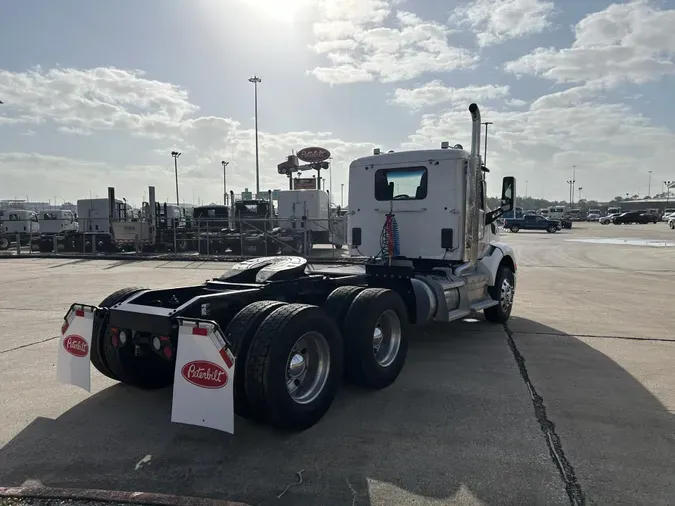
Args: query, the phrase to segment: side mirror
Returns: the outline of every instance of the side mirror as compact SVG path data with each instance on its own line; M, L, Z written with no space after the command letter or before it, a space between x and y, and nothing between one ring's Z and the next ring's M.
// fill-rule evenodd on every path
M509 176L503 178L501 201L501 208L503 212L508 212L514 210L515 200L515 177Z
M515 177L509 176L503 178L501 201L500 207L485 214L485 226L489 225L493 223L505 213L513 211L515 204L516 186Z

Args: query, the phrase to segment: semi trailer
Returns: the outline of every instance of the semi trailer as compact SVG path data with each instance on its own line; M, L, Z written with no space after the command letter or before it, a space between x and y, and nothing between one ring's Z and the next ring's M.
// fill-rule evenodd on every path
M510 316L514 302L517 262L512 248L500 241L496 220L513 209L516 190L514 177L503 177L500 206L492 211L486 207L486 179L480 156L481 118L478 106L471 103L472 133L471 152L444 142L439 149L377 154L355 160L349 167L349 218L348 241L350 253L360 261L356 264L320 268L309 266L305 258L288 256L254 258L234 265L220 276L195 285L168 289L124 288L114 292L97 305L73 303L65 316L58 348L57 379L90 390L90 364L107 377L145 390L173 385L171 421L234 432L234 414L291 430L303 430L317 423L329 409L343 379L372 390L383 389L395 382L405 364L409 340L414 338L415 328L434 322L450 322L482 312L488 321L503 324Z

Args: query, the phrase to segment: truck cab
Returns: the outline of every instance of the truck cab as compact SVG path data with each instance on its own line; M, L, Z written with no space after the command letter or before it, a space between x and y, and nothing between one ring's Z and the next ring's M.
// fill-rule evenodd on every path
M502 204L497 210L490 210L487 205L487 170L481 165L480 156L476 150L480 145L480 128L476 132L475 114L476 108L471 110L474 121L471 153L458 144L452 147L446 141L437 149L380 154L376 149L373 155L358 159L351 163L349 171L349 218L348 237L351 255L374 258L405 259L413 265L435 265L453 268L456 275L482 272L489 273L488 283L494 283L495 275L494 263L512 255L512 250L500 240L496 220L514 210L515 194L515 177L505 177L502 182Z
M56 209L57 210L40 211L37 215L40 226L40 233L45 234L56 234L68 232L76 232L79 230L79 226L72 211L68 210Z

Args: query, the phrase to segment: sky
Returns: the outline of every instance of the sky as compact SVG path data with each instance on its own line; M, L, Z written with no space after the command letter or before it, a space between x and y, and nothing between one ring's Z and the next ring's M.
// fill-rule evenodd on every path
M468 105L476 101L489 125L487 155L489 195L498 193L501 176L515 175L520 195L567 201L572 177L583 198L606 200L625 193L647 195L662 192L663 181L675 179L675 0L611 2L602 1L492 0L242 0L144 1L26 0L3 2L0 25L0 197L59 202L106 195L108 186L115 186L117 196L139 203L153 184L159 201L176 201L172 149L182 153L178 161L180 201L223 203L223 160L227 161L227 190L255 189L254 86L247 79L259 75L258 108L261 191L286 187L287 181L275 168L293 151L309 146L323 146L333 153L329 184L337 204L347 187L349 163L379 147L384 151L438 148L443 140L470 146L471 124Z

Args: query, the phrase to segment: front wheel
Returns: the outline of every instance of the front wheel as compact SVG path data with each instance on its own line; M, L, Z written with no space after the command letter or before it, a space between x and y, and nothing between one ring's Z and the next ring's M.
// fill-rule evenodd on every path
M9 249L10 245L10 241L9 238L5 237L0 237L0 250L5 250Z
M555 226L550 226L547 228L547 232L550 233L555 233L557 231L557 227Z
M498 270L494 286L488 287L488 292L492 299L500 303L484 310L484 315L488 321L496 323L504 323L509 319L513 306L515 291L515 275L512 269L505 265L501 265Z
M670 221L669 225L671 229L675 230L675 221Z
M510 227L510 231L513 233L517 233L519 231L519 227L515 225Z

